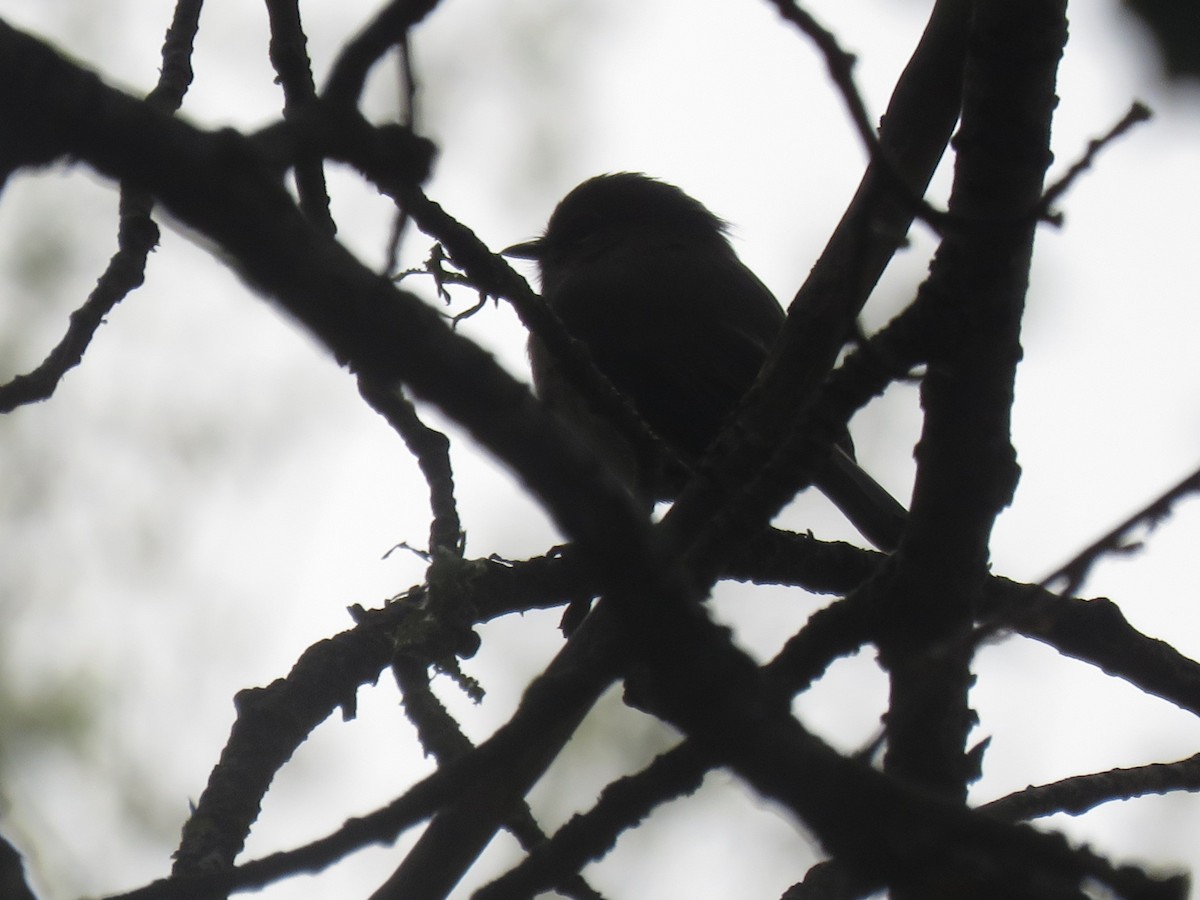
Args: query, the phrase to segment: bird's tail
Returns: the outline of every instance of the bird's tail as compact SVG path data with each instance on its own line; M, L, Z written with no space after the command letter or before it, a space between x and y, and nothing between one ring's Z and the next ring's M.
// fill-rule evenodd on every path
M838 508L866 539L881 550L892 553L897 547L909 514L904 506L857 464L853 457L839 446L835 445L828 461L817 474L814 483Z

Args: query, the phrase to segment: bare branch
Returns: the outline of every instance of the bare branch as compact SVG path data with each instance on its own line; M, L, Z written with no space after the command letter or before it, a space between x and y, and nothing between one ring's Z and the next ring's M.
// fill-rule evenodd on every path
M71 314L69 327L60 342L34 371L16 376L8 383L0 386L0 413L10 412L20 406L49 399L69 370L79 365L96 332L107 314L131 292L142 284L148 255L157 245L161 234L151 217L152 199L130 185L122 185L119 211L118 248L85 303ZM192 80L191 58L202 0L179 0L162 49L163 64L158 82L146 98L147 104L168 113L177 111Z
M901 197L906 206L936 230L940 230L940 223L945 215L932 207L922 196L922 191L913 191L906 173L892 158L891 151L877 133L853 77L855 57L842 49L835 35L820 25L815 18L804 10L793 0L770 0L783 19L795 25L812 40L824 57L830 77L846 105L852 121L873 165L884 177L892 191Z
M1150 119L1152 114L1150 108L1139 102L1134 102L1120 121L1101 137L1089 141L1086 153L1068 169L1066 173L1046 190L1041 203L1042 217L1055 224L1061 224L1061 216L1053 212L1053 207L1080 176L1092 166L1096 158L1107 146L1137 125Z
M438 0L392 0L357 36L344 47L334 65L322 95L336 104L348 107L356 106L370 71L383 55L405 41L408 30L419 22L437 6Z
M359 384L360 394L400 434L409 450L414 454L430 489L430 505L433 516L430 532L428 550L430 557L436 559L462 556L465 539L454 495L454 482L449 453L449 439L443 434L427 426L420 420L412 403L396 392L383 390L360 379Z
M979 811L1010 821L1026 820L1061 813L1080 815L1103 803L1182 790L1193 792L1200 791L1200 754L1168 764L1154 764L1075 776L1050 784L1030 787L982 805Z
M1062 566L1042 579L1040 586L1049 588L1061 581L1065 583L1062 592L1067 595L1075 595L1086 579L1091 569L1103 555L1130 552L1131 546L1127 541L1133 531L1141 527L1152 530L1169 516L1176 503L1188 495L1200 491L1200 469L1197 469L1168 490L1094 542Z
M314 101L317 95L306 47L307 39L302 26L298 0L267 0L266 4L270 23L271 37L269 55L284 92L285 101L284 110L285 116ZM321 161L317 159L298 160L295 169L295 178L301 208L314 226L330 235L336 233L336 226L330 213L330 202Z
M811 480L821 445L831 446L854 409L834 400L817 415L810 409L876 282L902 242L912 220L912 209L896 196L878 162L872 161L851 203L817 263L790 306L785 331L743 405L742 412L710 450L700 473L670 512L666 525L694 546L692 564L715 568L741 537L754 533ZM960 110L961 77L970 6L957 0L938 0L922 39L898 82L882 124L879 138L914 189L924 190L944 152ZM798 454L794 437L785 469L773 468L771 477L757 479L785 439L801 427L811 448ZM728 485L750 486L734 499Z

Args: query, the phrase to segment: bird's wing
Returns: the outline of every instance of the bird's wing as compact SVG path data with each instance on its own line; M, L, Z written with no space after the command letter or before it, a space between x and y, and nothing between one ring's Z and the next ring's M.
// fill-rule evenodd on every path
M630 399L651 427L687 457L698 457L755 378L783 322L783 312L764 285L731 254L696 255L696 251L659 247L641 254L624 253L620 259L602 259L580 271L560 292L570 303L550 299L568 331L586 344L598 368Z

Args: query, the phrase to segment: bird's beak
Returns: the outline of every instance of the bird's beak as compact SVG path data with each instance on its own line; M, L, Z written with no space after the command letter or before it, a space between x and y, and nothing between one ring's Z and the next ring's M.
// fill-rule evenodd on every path
M537 239L526 242L513 245L501 251L500 255L508 257L524 259L537 260L541 259L544 247L542 239Z

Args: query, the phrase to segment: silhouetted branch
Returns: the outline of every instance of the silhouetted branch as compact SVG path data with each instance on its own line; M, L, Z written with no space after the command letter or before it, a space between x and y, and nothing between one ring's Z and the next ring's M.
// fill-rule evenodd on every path
M406 713L417 728L422 746L437 759L439 765L446 765L470 752L474 747L431 690L426 661L399 655L393 662L393 670L404 699ZM546 837L526 803L521 800L504 821L504 827L517 838L523 848L530 850L545 843ZM382 900L389 897L404 898L403 885L406 879L426 885L439 878L439 874L428 872L409 872L407 862L372 896L372 900ZM566 897L598 900L599 896L586 882L576 869L559 873L550 886ZM429 854L423 857L426 866L444 868L448 861ZM458 830L458 825L445 826L451 831ZM401 885L394 887L393 880Z
M1045 192L1041 204L1042 216L1054 224L1061 224L1061 217L1053 212L1053 207L1079 177L1091 167L1099 153L1115 140L1126 133L1138 124L1149 120L1152 114L1149 108L1140 102L1134 102L1128 111L1117 124L1101 137L1089 141L1086 153L1068 169L1066 173L1052 184Z
M27 374L20 374L0 387L0 413L7 413L20 406L48 399L69 370L79 365L93 337L107 314L131 292L143 283L147 257L159 242L160 230L150 217L152 199L130 185L122 185L117 240L118 248L86 302L72 313L68 330L39 366ZM162 49L163 62L158 83L146 97L147 104L168 113L177 111L192 79L191 57L202 1L198 0L179 0Z
M978 761L966 753L965 740L976 719L966 696L972 683L970 631L986 578L991 531L997 515L1011 500L1019 474L1009 436L1016 366L1021 356L1019 337L1043 177L1051 158L1049 145L1056 72L1066 37L1065 2L977 0L973 7L964 78L962 122L955 140L956 166L949 208L951 215L922 290L936 305L926 323L934 330L929 363L921 385L923 428L915 453L917 469L908 524L898 549L879 646L880 660L891 678L885 771L962 803L969 783L978 776Z
M905 237L913 216L913 208L894 192L879 162L872 161L839 225L789 308L785 330L736 419L709 451L699 473L666 518L668 527L694 548L691 561L716 570L741 539L755 533L811 479L821 450L839 439L852 410L835 397L815 416L810 409L880 275ZM941 0L935 6L923 37L896 85L878 137L913 191L924 191L943 153L960 111L961 76L970 6L953 0ZM788 467L759 479L770 457L790 459ZM796 434L785 458L777 451L789 434ZM796 450L807 441L811 445L805 453ZM741 494L730 497L730 484Z
M1200 491L1200 469L1197 469L1140 510L1083 550L1067 563L1044 578L1040 584L1045 587L1050 587L1060 581L1064 582L1063 594L1072 595L1079 590L1092 567L1104 554L1125 553L1137 548L1141 544L1129 545L1126 541L1130 533L1143 525L1150 531L1169 515L1177 502L1188 495Z
M416 458L430 490L430 505L432 514L428 550L431 559L461 557L464 537L455 499L453 474L449 454L450 440L442 433L425 425L418 416L414 407L407 399L393 391L381 390L360 379L359 384L360 395L400 434L406 445Z
M514 897L532 897L552 887L560 879L608 853L621 834L641 823L661 803L696 792L713 763L702 755L693 744L685 743L659 756L641 772L617 780L605 787L595 805L587 812L575 815L545 843L534 848L522 862L475 893L472 900L501 900Z
M404 41L409 29L418 23L436 7L438 0L392 0L357 36L345 45L334 64L321 96L336 104L348 107L356 106L370 71L383 55Z
M793 24L811 39L825 59L827 71L844 102L857 132L877 173L882 175L893 192L903 198L904 204L936 229L944 214L933 208L923 197L923 189L913 192L908 174L893 161L890 149L877 133L862 97L854 81L853 70L856 60L854 56L842 49L835 35L820 25L816 19L792 0L770 0L782 18ZM939 16L935 10L933 22Z
M360 685L373 684L392 657L392 633L405 619L418 613L415 603L399 603L374 612L359 611L359 623L355 628L313 645L302 654L286 678L276 680L269 687L243 690L235 698L237 716L222 754L184 828L172 871L178 876L229 867L239 854L275 774L320 723L341 706L349 717L355 709L355 693Z
M1029 787L978 807L980 811L1009 821L1020 821L1061 813L1080 815L1105 802L1177 791L1200 792L1200 754L1174 763L1146 765L1070 777L1051 784Z
M269 17L271 35L269 55L284 92L284 116L314 101L317 95L309 58L306 49L307 39L302 26L298 0L267 0L266 5ZM295 169L295 180L301 208L315 227L330 235L336 234L336 227L330 212L330 199L328 194L321 159L306 159L297 162Z

